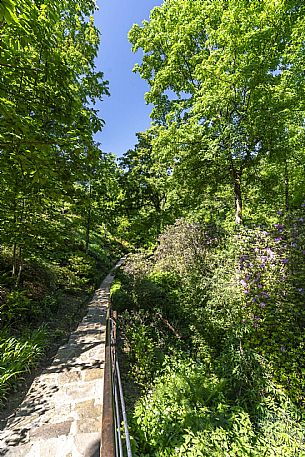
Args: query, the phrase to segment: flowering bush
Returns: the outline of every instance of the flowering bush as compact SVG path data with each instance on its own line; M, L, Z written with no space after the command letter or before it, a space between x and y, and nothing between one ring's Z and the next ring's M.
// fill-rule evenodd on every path
M299 213L290 218L283 218L267 230L260 228L241 228L238 232L224 233L216 230L211 234L208 228L181 220L164 232L155 253L147 258L137 259L137 268L130 264L125 267L125 286L133 298L135 312L124 320L125 333L130 344L132 371L149 392L138 401L131 419L136 455L167 457L179 455L251 456L270 455L286 456L305 455L303 426L295 405L299 408L303 406L304 378L305 371L303 358L305 317L303 287L305 280L304 254L305 248L302 218ZM140 318L145 311L145 320Z
M304 291L302 287L305 281L304 258L304 234L300 224L304 219L294 215L284 221L278 223L267 232L262 230L243 231L239 235L240 254L239 259L239 283L244 297L241 327L244 334L249 334L244 340L246 345L257 350L265 359L273 370L278 382L288 389L290 396L296 401L300 403L304 401L304 364L303 360L305 311L304 306Z

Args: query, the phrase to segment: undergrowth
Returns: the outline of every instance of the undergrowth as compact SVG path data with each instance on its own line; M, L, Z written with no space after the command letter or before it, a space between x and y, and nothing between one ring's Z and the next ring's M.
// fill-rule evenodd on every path
M9 335L7 330L0 332L0 406L7 397L8 392L13 388L17 380L20 381L24 375L30 371L37 363L44 352L46 343L48 336L48 331L43 327L35 330L26 332L18 338Z
M113 241L108 243L95 233L95 239L87 253L80 241L76 238L74 244L70 244L55 251L45 251L41 257L36 250L22 265L22 272L17 284L11 273L12 253L8 248L2 248L0 255L0 406L4 404L9 392L17 388L28 372L38 364L43 355L49 352L53 355L57 348L70 334L84 314L86 304L92 293L120 255L120 246Z
M304 316L301 285L305 278L300 257L305 252L302 232L297 233L295 222L286 221L285 229L277 225L268 231L260 229L241 230L237 233L221 232L215 227L192 224L179 220L164 232L153 255L138 254L131 256L118 275L112 291L113 306L120 311L119 326L125 342L125 351L129 359L131 375L142 389L138 399L129 413L133 450L136 457L212 456L216 457L305 456L304 409L304 369L301 354L304 343Z

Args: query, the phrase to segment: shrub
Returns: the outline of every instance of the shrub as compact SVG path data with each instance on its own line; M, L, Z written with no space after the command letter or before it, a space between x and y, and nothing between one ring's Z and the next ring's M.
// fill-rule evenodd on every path
M304 267L305 239L302 227L294 220L277 223L267 231L261 228L242 228L233 232L211 234L207 228L180 220L173 226L166 229L154 254L149 256L141 255L130 257L124 269L125 277L121 284L123 290L131 295L136 310L123 321L130 352L133 372L137 380L146 387L146 393L137 404L131 422L136 455L143 457L201 456L305 456L303 422L293 404L304 405L304 291L305 271ZM173 327L182 338L173 335ZM171 356L175 361L170 362L167 356Z
M21 338L10 337L5 330L0 335L0 404L4 401L8 392L13 386L17 379L20 380L22 375L30 370L38 361L42 354L47 340L48 333L45 328L41 328L30 332L32 333L27 332Z
M115 279L113 283L112 284L110 292L112 305L113 309L121 313L126 310L131 310L134 306L133 302L130 296L127 292L123 290L121 281L119 279Z
M150 457L199 456L258 457L263 455L274 456L288 456L305 455L304 436L304 426L287 397L269 381L265 394L256 402L257 416L255 421L245 407L231 403L227 396L227 379L218 377L215 373L211 372L208 364L183 359L168 362L166 371L156 378L149 392L137 402L132 420L132 430L136 457L143 455Z
M7 294L4 302L1 307L1 316L2 324L12 323L13 324L23 322L31 322L36 316L37 310L34 309L34 304L32 300L28 298L25 291L21 290L13 290Z
M119 319L119 325L122 336L123 335L130 363L131 373L136 383L142 386L148 385L153 379L156 374L161 368L165 353L170 350L170 345L160 321L157 320L152 324L151 316L147 311L141 310L140 311L124 312Z
M73 255L69 257L69 267L78 279L79 284L84 284L94 277L95 273L95 261L87 255L82 252L78 252Z

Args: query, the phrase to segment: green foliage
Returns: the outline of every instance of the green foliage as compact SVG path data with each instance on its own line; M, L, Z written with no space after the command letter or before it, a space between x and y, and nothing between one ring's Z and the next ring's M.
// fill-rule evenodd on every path
M139 317L133 322L130 320L125 334L130 348L133 361L132 374L135 378L138 384L144 386L152 380L155 374L155 370L160 364L160 358L162 361L162 354L158 349L154 343L154 340L152 336L152 330L147 326L141 323Z
M16 381L22 379L22 375L31 370L35 365L41 356L47 341L48 333L45 328L40 328L31 332L24 333L24 335L19 338L9 337L7 331L2 331L0 334L0 404L5 399L9 390L15 385Z
M130 415L135 456L160 456L190 455L217 456L304 455L304 423L302 417L304 383L301 353L304 341L303 293L304 273L300 256L304 254L301 209L291 220L277 224L268 230L247 228L232 232L180 220L165 230L154 253L145 257L144 253L130 256L120 275L120 288L133 298L134 310L123 314L120 319L120 327L126 345L133 378L145 389Z
M119 279L115 279L111 286L110 295L113 309L119 312L120 313L126 310L131 309L134 305L130 296L127 292L122 289L122 285L120 280Z
M239 224L243 219L269 222L279 206L297 204L303 189L304 93L300 90L304 82L304 54L301 49L304 36L304 5L298 2L259 0L236 2L232 0L167 0L151 11L150 19L134 25L129 32L129 39L135 52L141 49L144 57L133 69L150 85L145 97L147 102L153 104L152 117L154 121L151 155L157 165L163 164L163 170L171 170L171 180L181 214L202 212L206 220L221 219L226 224L234 222Z
M227 395L227 387L230 383L230 377L220 378L210 370L210 364L200 363L183 359L169 361L163 374L156 377L150 391L137 402L132 422L133 437L139 445L136 449L135 455L158 456L223 456L257 456L264 455L285 456L304 455L305 449L303 441L303 422L299 422L299 417L286 396L269 381L265 387L265 394L258 398L255 407L256 417L242 405L233 405Z
M135 452L139 456L209 455L222 456L289 456L304 455L304 423L302 417L304 402L304 251L304 198L304 48L304 6L301 2L271 1L165 0L162 5L153 9L148 20L132 27L129 36L134 51L143 50L142 62L134 68L150 86L145 100L153 105L152 117L155 122L148 132L140 134L137 146L126 154L121 163L122 202L126 210L117 233L134 245L154 247L154 252L131 255L119 276L120 283L115 292L119 310L129 309L120 318L121 328L128 350L133 378L146 389L131 415ZM156 235L161 232L158 243L154 245ZM276 214L284 207L284 215Z
M54 256L66 249L66 258L83 248L88 252L93 230L104 225L107 200L116 183L116 167L113 157L101 153L93 139L93 135L102 128L103 123L94 107L95 101L108 93L107 84L101 72L95 70L95 60L99 44L99 32L93 23L94 2L48 1L41 4L30 0L20 1L4 0L0 6L0 16L4 15L7 23L1 27L0 35L1 99L0 128L0 188L2 197L0 203L0 245L12 250L12 273L17 287L23 274L23 266L29 259ZM80 260L73 259L75 273L82 275ZM16 20L7 20L7 14L16 15ZM103 210L96 211L99 203ZM77 238L81 246L75 247ZM113 205L109 205L109 216Z
M11 388L19 386L25 372L30 371L40 359L46 346L53 348L66 337L79 320L85 303L96 284L100 283L101 277L109 268L119 249L117 245L112 252L110 246L105 247L101 243L93 256L77 249L77 240L62 250L57 250L55 255L49 252L43 253L44 257L33 256L33 260L24 261L22 273L18 288L14 287L16 281L11 279L10 264L11 257L8 249L5 254L0 252L0 275L1 279L0 294L0 403L4 402Z
M9 325L13 328L24 328L28 326L34 326L44 321L44 319L48 317L49 313L52 313L57 307L56 299L51 296L46 296L40 300L34 300L29 297L29 292L25 290L14 290L7 294L4 302L0 308L0 313L1 327Z
M69 263L69 268L79 279L80 283L88 281L88 278L92 277L93 273L94 275L94 270L95 264L94 260L85 254L81 252L76 252L68 259Z
M24 291L14 291L7 294L5 304L1 308L1 319L5 321L8 320L9 322L13 319L17 320L22 319L28 320L31 314L32 309L32 303L30 299L26 295Z
M8 24L12 22L18 23L18 20L16 14L16 2L13 0L2 0L0 4L0 18L1 22L3 20L7 22Z
M155 135L153 129L147 132L137 133L138 142L134 149L127 152L120 161L120 165L122 172L119 181L122 190L121 201L122 211L128 218L129 226L128 233L124 235L137 246L148 246L154 243L156 238L160 233L165 223L171 220L171 214L168 203L168 196L170 189L170 175L164 166L152 157L152 142Z

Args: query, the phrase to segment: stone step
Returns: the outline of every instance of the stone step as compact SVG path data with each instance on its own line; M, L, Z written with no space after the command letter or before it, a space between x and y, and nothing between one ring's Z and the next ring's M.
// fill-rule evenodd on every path
M113 275L109 274L104 280L92 299L88 307L88 312L76 330L70 336L68 343L59 348L51 366L44 370L42 374L34 380L23 402L9 419L5 428L0 434L0 456L13 457L94 457L99 455L102 415L103 385L103 369L105 357L106 315L109 304L110 286L113 280Z

